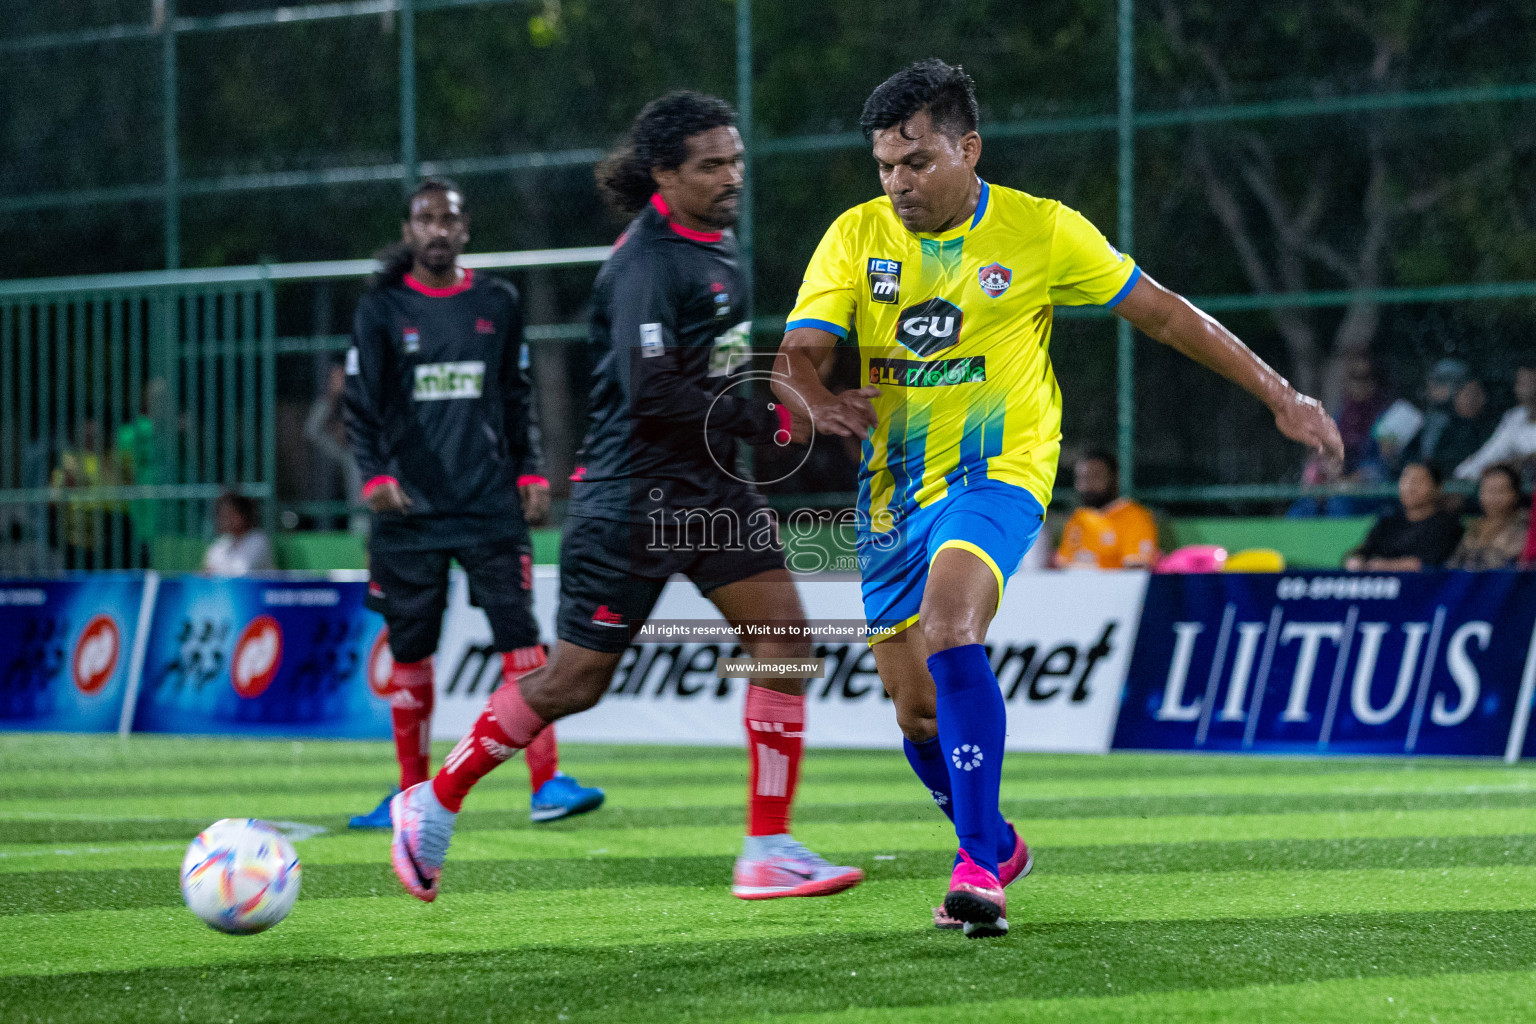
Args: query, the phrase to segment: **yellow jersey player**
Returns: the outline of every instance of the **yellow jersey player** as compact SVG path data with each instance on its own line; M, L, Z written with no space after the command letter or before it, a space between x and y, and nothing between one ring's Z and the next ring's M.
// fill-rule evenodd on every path
M897 73L872 92L861 116L885 195L843 213L826 233L811 260L779 353L774 391L818 430L862 439L858 544L866 615L880 675L896 709L910 763L955 825L960 847L948 893L934 923L978 936L1007 933L1005 886L1030 870L1029 850L998 809L1007 710L983 644L1004 585L1039 531L1059 459L1062 398L1048 356L1054 305L1102 304L1156 339L1200 361L1267 403L1282 433L1335 460L1343 455L1337 428L1316 400L1301 395L1216 321L1152 280L1079 214L1057 202L984 182L975 172L982 148L973 83L961 69L930 59ZM832 345L852 332L858 339L865 387L833 396L814 370Z

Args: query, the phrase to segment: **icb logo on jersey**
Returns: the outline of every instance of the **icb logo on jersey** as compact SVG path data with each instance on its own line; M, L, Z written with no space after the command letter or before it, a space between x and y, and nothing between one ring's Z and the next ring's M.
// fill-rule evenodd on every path
M980 269L978 278L981 289L989 296L995 298L1003 294L1011 284L1011 269L1003 266L999 263L992 263Z
M73 680L78 690L87 696L97 694L111 677L117 665L120 651L120 630L112 617L106 614L98 614L87 623L76 643L72 661Z
M867 262L867 271L870 285L871 299L876 302L895 304L899 301L899 287L902 262L883 258L869 258Z
M958 344L964 315L958 306L943 299L934 298L902 311L897 322L896 339L907 348L920 356L930 356Z
M242 631L235 644L230 671L231 684L241 698L250 699L260 696L270 685L276 675L281 663L283 647L283 635L281 625L271 615L262 615L252 620Z

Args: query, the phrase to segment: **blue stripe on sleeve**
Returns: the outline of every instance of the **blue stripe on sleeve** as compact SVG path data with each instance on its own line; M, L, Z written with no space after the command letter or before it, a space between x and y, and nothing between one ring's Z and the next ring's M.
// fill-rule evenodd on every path
M1142 272L1138 264L1134 269L1127 281L1117 293L1103 305L1107 308L1112 308L1122 301L1135 285L1141 276Z
M812 318L803 318L786 323L785 332L804 327L814 328L834 334L840 338L847 339L848 329L828 321Z

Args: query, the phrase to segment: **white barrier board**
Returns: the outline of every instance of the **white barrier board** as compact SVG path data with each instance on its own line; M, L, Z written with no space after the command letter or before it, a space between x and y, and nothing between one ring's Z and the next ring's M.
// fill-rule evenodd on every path
M1101 753L1109 747L1146 587L1145 573L1024 571L1012 578L987 640L1008 708L1008 749ZM715 679L715 662L734 654L732 642L633 644L623 656L608 694L596 708L561 721L558 734L566 741L725 744L742 742L743 679ZM808 683L807 744L839 748L895 748L901 740L890 700L884 696L871 653L863 641L821 643L826 659L826 677ZM457 739L469 728L500 676L500 659L491 648L485 615L468 605L466 578L455 572L437 660L437 706L433 726L434 739ZM810 620L859 618L862 606L856 578L806 575L797 583ZM651 621L719 619L712 605L680 577L667 584ZM558 569L540 566L535 573L535 609L544 638L551 641L558 596Z

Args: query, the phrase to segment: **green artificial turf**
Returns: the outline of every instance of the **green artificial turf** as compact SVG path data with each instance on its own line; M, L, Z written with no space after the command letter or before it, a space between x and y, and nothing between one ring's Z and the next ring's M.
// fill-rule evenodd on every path
M526 821L526 773L514 763L483 784L466 807L437 903L425 906L403 894L388 866L387 833L347 833L345 816L371 808L389 785L393 759L384 744L0 736L0 1022L153 1021L795 1021L855 1024L952 1020L1129 1021L1536 1021L1536 768L1476 762L1211 757L1011 755L1005 770L1004 806L1036 851L1036 873L1010 890L1010 937L981 943L931 929L929 909L943 897L954 835L896 752L809 752L801 789L796 834L823 853L867 870L866 884L836 898L745 903L729 897L729 872L741 830L745 759L736 749L567 746L563 767L610 794L596 815L540 827ZM301 898L289 919L264 935L236 938L209 931L181 907L175 874L186 842L215 817L250 815L327 829L297 845L305 869Z

